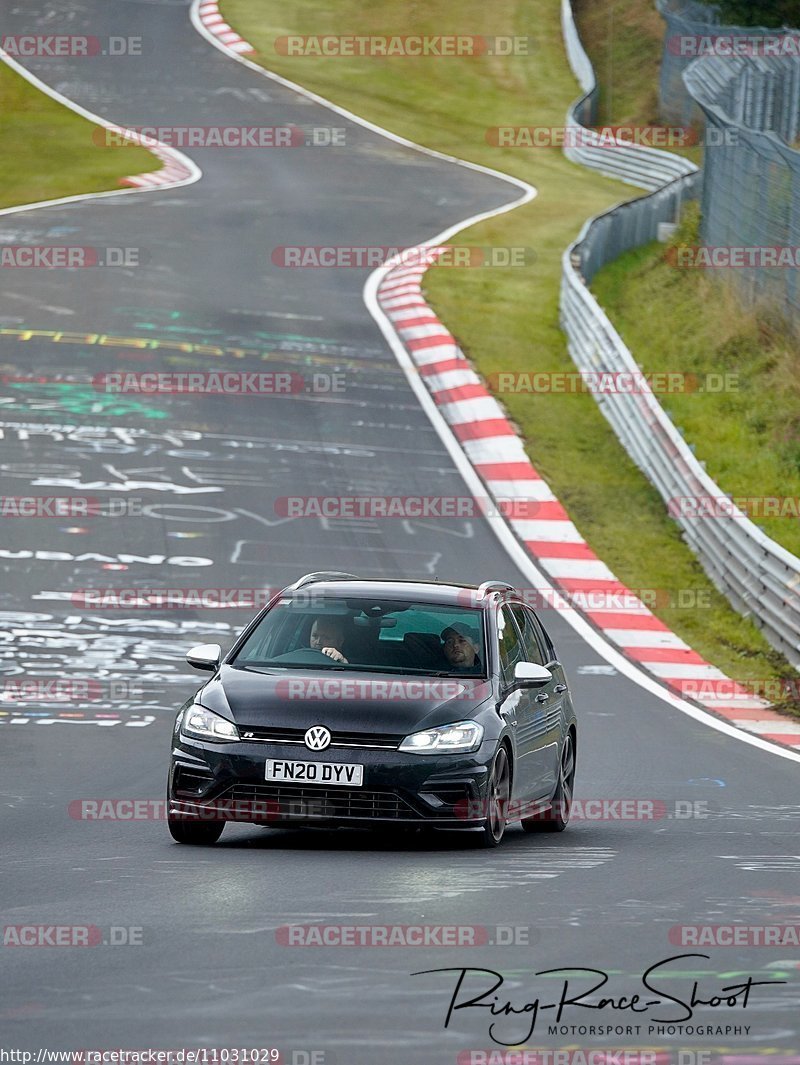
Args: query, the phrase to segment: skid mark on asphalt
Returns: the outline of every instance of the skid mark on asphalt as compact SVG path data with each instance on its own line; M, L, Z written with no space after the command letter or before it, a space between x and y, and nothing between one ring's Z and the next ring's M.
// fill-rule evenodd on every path
M733 861L738 869L748 872L791 872L800 873L800 854L775 854L771 855L752 855L748 856L730 855L717 855L724 860Z
M535 881L554 879L565 873L593 870L610 862L618 855L616 851L606 847L568 846L524 851L518 848L507 847L505 853L494 853L491 867L478 855L448 854L448 865L437 865L428 876L416 865L406 873L402 868L394 868L392 875L392 892L383 892L378 889L368 895L351 894L341 896L348 902L358 905L414 904L432 902L446 898L451 899L470 894L480 894L486 891L520 887Z

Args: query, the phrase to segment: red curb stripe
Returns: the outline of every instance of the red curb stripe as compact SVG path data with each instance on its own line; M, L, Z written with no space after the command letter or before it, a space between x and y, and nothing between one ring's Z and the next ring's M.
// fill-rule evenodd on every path
M431 391L438 406L439 405L477 398L490 398L484 386L480 383L471 383L463 385L439 390L431 388Z
M455 346L455 340L451 334L445 332L436 336L414 339L405 341L407 347L412 351L439 346Z
M722 706L715 708L718 713L727 718L733 720L760 720L772 718L772 712L768 712L763 709L744 709L733 704L726 706Z
M665 632L672 631L653 614L626 612L608 612L587 610L587 616L602 628L615 629L636 629Z
M683 650L675 648L629 648L626 653L631 657L643 663L652 663L663 662L707 665L706 660L694 650Z
M535 541L525 540L525 546L529 551L543 561L549 559L563 558L578 559L588 561L598 560L596 554L584 543L556 543L549 541L533 540Z
M544 500L537 503L533 517L535 520L570 521L569 517L562 504L557 500Z
M420 326L427 325L439 324L438 319L433 316L424 316L420 317L399 320L395 323L399 331Z
M451 429L459 441L463 442L473 440L504 436L516 437L514 431L506 419L491 419L475 422L469 422L452 425Z
M437 362L427 364L418 367L418 372L423 376L430 376L446 372L450 370L459 370L469 368L469 362L462 356L458 358L450 358Z
M502 462L498 463L475 463L475 470L486 480L541 480L540 476L533 466L527 462Z

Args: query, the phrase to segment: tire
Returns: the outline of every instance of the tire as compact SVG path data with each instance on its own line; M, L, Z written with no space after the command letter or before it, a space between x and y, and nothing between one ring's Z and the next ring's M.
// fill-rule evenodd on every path
M487 816L481 829L481 845L490 848L498 846L503 838L507 822L507 812L511 788L511 768L506 746L501 746L497 751L493 761L486 792Z
M168 817L168 829L174 841L181 844L208 846L216 843L220 837L225 826L225 821L193 821Z
M527 832L560 832L566 829L570 819L572 804L576 759L573 733L569 730L563 743L559 764L559 775L557 787L548 812L540 816L536 815L521 821L523 830Z

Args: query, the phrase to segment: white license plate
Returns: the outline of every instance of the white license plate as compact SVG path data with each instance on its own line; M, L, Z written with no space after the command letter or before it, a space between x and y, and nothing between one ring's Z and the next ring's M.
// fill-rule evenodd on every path
M265 780L309 784L359 786L363 785L363 765L350 763L314 762L268 759L266 763Z

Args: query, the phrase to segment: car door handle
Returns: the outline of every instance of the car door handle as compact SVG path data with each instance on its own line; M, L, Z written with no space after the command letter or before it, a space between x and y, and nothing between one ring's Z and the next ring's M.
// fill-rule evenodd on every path
M559 684L554 687L554 692L559 694L568 691L567 685Z
M549 696L547 693L541 693L535 697L535 701L539 703L543 703L549 700Z

